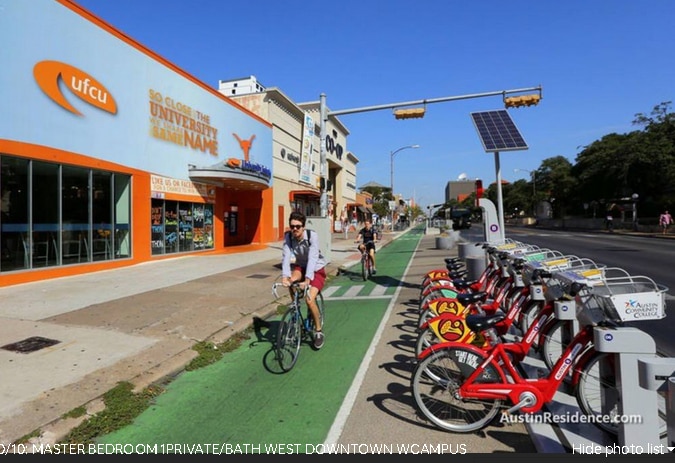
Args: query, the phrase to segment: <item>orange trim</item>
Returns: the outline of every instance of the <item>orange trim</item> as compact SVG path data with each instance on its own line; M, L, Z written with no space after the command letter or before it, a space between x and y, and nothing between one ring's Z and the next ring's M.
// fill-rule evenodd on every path
M100 27L121 40L135 48L141 52L171 69L202 88L257 120L267 126L271 128L272 124L228 97L202 82L168 60L144 46L122 32L116 29L108 23L72 0L55 0L59 3Z

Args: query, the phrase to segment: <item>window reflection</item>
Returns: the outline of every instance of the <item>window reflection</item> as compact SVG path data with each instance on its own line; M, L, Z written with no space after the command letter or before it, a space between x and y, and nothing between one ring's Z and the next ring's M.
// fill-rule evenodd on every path
M130 217L131 205L131 177L127 175L20 158L0 154L0 184L2 196L2 212L0 216L0 272L131 257Z

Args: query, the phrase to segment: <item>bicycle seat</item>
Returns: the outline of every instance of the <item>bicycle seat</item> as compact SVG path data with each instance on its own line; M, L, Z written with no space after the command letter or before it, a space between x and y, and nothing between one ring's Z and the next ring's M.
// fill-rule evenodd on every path
M458 293L456 299L462 304L466 306L467 305L478 302L483 302L487 299L488 293L484 291L479 291L474 293Z
M459 278L457 278L452 280L453 281L453 285L458 289L465 289L470 288L471 284L466 280Z
M446 269L449 271L458 271L464 268L464 265L460 263L455 263L457 264L446 264Z
M497 314L487 316L483 315L475 314L470 314L466 316L465 322L468 328L475 332L480 332L484 331L489 328L491 328L506 318L506 315L503 313L495 313Z
M468 274L468 270L455 270L451 271L448 271L448 277L452 280L459 279L463 279Z

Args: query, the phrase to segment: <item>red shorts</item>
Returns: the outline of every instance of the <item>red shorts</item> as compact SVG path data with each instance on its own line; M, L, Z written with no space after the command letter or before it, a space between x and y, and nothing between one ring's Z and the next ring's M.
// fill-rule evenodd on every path
M326 278L325 267L314 272L314 279L311 280L310 286L314 287L321 291L324 286ZM295 265L296 266L292 266L292 271L298 270L302 273L303 279L305 275L303 268L299 266Z

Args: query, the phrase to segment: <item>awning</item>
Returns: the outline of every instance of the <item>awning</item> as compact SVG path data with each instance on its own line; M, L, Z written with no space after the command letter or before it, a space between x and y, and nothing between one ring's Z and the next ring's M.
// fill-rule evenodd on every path
M367 209L363 206L358 206L359 211L363 212L364 213L368 213Z
M371 214L373 214L376 212L370 207L366 207L367 212Z
M289 193L289 197L290 201L294 201L295 199L314 200L318 200L320 197L320 193L316 191L312 190L294 190Z

